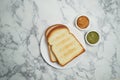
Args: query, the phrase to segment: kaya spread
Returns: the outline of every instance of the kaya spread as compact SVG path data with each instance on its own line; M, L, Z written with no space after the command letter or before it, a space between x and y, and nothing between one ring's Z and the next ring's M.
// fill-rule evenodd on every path
M94 44L98 42L99 40L99 35L96 31L92 31L88 33L87 36L87 40L90 44Z

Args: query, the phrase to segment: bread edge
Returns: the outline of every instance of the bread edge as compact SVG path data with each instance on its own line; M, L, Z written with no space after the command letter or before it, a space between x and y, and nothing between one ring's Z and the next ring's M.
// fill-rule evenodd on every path
M66 28L68 27L62 24L56 24L52 26L56 26L56 27L52 29L46 37L47 37L47 41L48 39L48 38L54 30L58 29L65 28L69 30L70 29ZM46 30L49 30L50 26L49 28Z

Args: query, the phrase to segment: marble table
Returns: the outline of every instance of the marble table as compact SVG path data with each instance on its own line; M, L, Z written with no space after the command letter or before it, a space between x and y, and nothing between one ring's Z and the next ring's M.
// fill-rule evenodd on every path
M120 0L1 0L0 3L0 80L120 80L120 25ZM75 18L78 14L87 15L91 16L92 18L91 23L91 29L97 29L101 32L101 36L102 36L100 44L96 46L92 47L86 44L86 53L84 54L83 61L81 61L73 67L66 69L58 69L54 68L47 64L41 56L40 45L40 41L41 37L48 26L59 23L64 24L68 24L71 26L75 27L74 22Z

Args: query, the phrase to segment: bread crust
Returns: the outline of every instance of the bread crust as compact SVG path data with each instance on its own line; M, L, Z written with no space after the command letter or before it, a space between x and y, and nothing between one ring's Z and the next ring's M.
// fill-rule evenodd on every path
M70 32L70 30L67 28L67 26L61 24L56 24L49 27L49 28L46 30L45 34L46 34L47 43L48 43L48 45L50 45L51 48L52 48L52 45L49 44L48 42L48 39L55 30L57 30L57 29L63 29L63 28L66 28L69 31L69 34L71 34L76 40L82 48L81 52L79 52L80 53L74 56L72 59L70 59L68 62L65 63L65 64L61 64L60 61L58 59L57 61L61 66L64 66L73 60L73 59L75 59L75 58L84 52L85 52L85 50L81 43L78 41L78 39L74 36L74 34ZM53 52L54 56L56 57L55 53L53 52L53 50L51 49L51 51ZM56 59L57 59L57 58Z
M54 54L53 53L52 48L51 50L51 45L48 45L48 49L51 62L54 62L52 63L57 62L58 62ZM52 54L55 58L55 60L52 59ZM52 53L51 54L51 52L52 52Z
M69 30L65 25L61 24L57 24L50 26L46 31L45 33L47 34L47 32L51 27L55 26L52 30L51 29L46 37L48 39L50 35L51 35L53 31L57 29L61 29L65 28Z

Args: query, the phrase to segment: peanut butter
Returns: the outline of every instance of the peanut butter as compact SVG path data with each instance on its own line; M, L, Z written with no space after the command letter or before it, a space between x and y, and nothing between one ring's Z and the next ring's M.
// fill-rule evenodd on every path
M79 28L84 29L88 27L89 23L89 21L88 17L84 16L80 16L79 18L78 16L77 23L78 27L81 27Z

